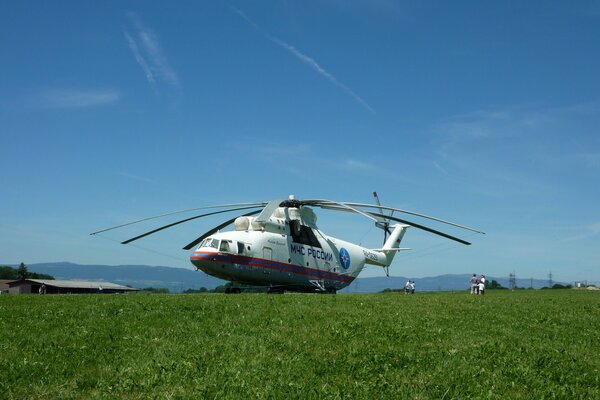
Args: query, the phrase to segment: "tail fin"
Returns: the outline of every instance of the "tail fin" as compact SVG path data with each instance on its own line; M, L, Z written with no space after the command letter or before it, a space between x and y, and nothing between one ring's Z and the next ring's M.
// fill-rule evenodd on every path
M404 250L400 248L400 244L406 231L409 227L409 225L397 224L393 226L393 230L381 250L385 253L387 260L387 267L391 264L395 256L397 251Z
M372 252L377 252L377 260L366 258L366 263L382 267L385 271L387 276L389 276L389 268L397 252L401 250L411 250L406 248L400 248L400 244L406 231L411 226L400 224L394 225L389 237L381 249L373 249Z

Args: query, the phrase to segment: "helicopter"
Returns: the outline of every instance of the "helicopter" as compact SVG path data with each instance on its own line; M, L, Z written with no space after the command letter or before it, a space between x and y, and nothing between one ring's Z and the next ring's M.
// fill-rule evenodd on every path
M200 207L154 216L96 231L92 235L140 222L183 212L199 210L214 210L165 225L121 242L127 244L176 225L212 215L240 211L248 211L218 225L184 246L183 250L192 250L190 261L196 269L232 283L226 289L226 293L240 293L244 285L266 287L268 293L282 293L286 291L333 294L351 284L368 264L383 268L389 277L389 268L397 252L411 249L399 247L407 230L412 227L467 245L471 243L459 238L394 215L394 212L418 217L449 225L480 234L485 232L434 217L406 210L381 205L377 193L373 192L376 204L371 204L318 199L298 200L292 194L286 199L276 199L266 202L227 204ZM355 213L374 221L376 227L384 230L384 239L382 248L371 249L327 235L317 227L317 217L312 208ZM232 224L235 229L228 231L220 231Z

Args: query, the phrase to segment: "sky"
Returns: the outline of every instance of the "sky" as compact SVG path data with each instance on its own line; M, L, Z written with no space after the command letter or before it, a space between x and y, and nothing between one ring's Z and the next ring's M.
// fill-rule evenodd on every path
M225 216L196 220L124 246L120 241L194 213L184 213L90 236L100 229L167 212L217 204L264 201L289 196L371 203L376 190L383 204L431 215L482 230L484 236L431 222L430 226L473 242L466 246L411 228L401 244L412 249L397 256L389 273L415 278L445 274L482 273L490 276L545 279L600 282L600 1L459 2L370 0L248 1L80 1L47 1L0 2L0 187L0 264L55 262L116 265L144 264L194 269L182 246L224 220ZM327 234L374 248L381 247L383 233L362 216L317 210L319 227ZM383 270L368 266L361 276L384 276Z

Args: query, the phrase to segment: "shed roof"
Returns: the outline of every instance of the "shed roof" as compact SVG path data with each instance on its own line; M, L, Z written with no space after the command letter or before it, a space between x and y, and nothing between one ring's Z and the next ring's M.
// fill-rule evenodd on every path
M88 281L66 280L57 280L35 279L27 279L23 280L9 282L10 287L15 286L20 282L29 282L41 285L42 284L48 286L66 289L73 289L77 288L82 289L97 289L101 288L107 290L125 290L134 291L139 289L132 288L106 281Z
M9 287L8 283L15 281L13 280L0 280L0 290L8 289Z

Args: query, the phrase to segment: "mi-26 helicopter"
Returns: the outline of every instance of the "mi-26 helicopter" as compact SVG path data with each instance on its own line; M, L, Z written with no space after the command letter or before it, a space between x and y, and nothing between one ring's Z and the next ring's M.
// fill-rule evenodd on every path
M292 196L287 199L278 199L265 202L229 204L202 207L183 211L201 210L215 210L171 223L122 242L127 244L160 231L185 222L217 214L241 211L248 212L228 220L208 231L182 248L191 251L190 261L198 270L233 283L226 289L226 293L239 293L244 285L265 286L272 293L282 293L286 291L333 293L351 284L367 265L382 267L387 271L398 251L410 250L399 246L407 230L410 226L467 245L471 244L462 239L393 215L394 212L424 218L470 231L483 234L478 230L423 214L381 205L376 192L373 192L377 204L368 204L317 199L299 200ZM384 230L384 242L381 248L371 249L327 235L316 226L317 218L312 208L356 213L372 220L377 227ZM173 212L120 225L94 232L92 235L155 218L180 213ZM220 231L232 224L235 229L228 231Z

